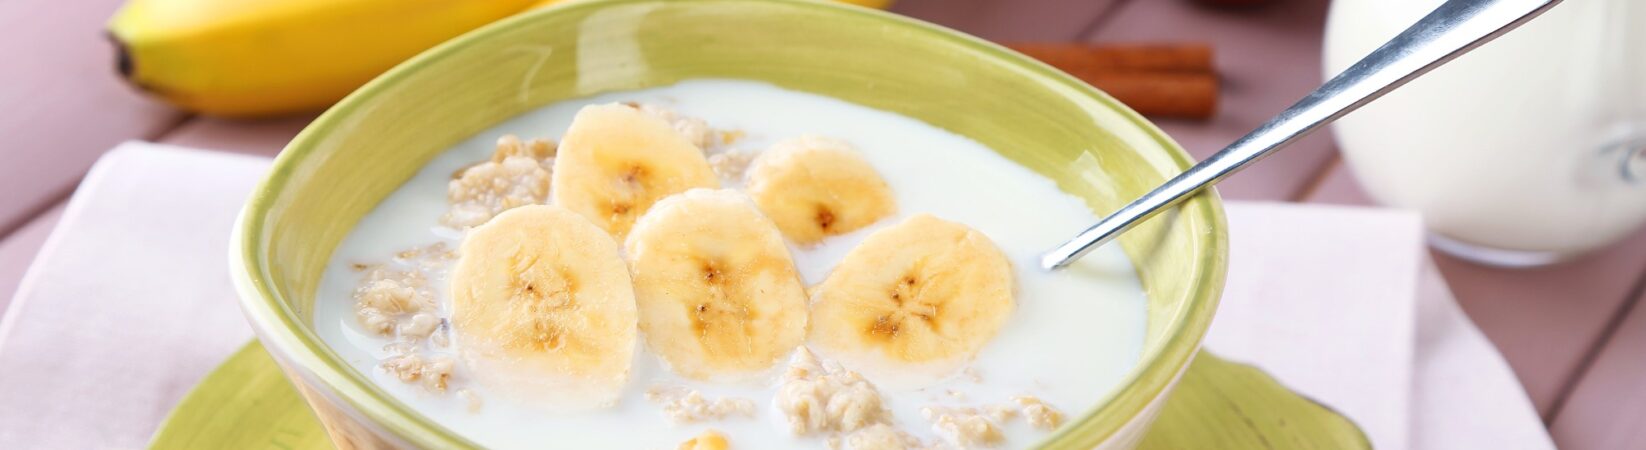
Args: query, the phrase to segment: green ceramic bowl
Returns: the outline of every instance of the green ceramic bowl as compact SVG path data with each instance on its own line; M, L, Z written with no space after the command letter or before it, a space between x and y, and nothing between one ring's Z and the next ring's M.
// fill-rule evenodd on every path
M1095 211L1108 212L1190 165L1187 154L1140 116L1094 88L1027 57L961 33L887 13L845 5L797 0L615 0L571 3L504 20L445 43L382 75L322 115L290 143L247 205L236 228L231 263L247 314L263 343L317 413L339 447L471 448L470 442L401 405L345 363L315 335L311 326L316 288L331 253L359 219L443 149L501 121L549 103L611 91L653 87L695 78L745 78L829 96L919 119L983 143L1012 160L1057 181L1061 189L1085 198ZM1105 403L1089 411L1072 411L1066 424L1042 443L1045 448L1127 448L1137 443L1180 374L1196 354L1222 288L1226 261L1224 214L1214 195L1203 195L1127 234L1120 243L1134 262L1149 297L1148 331L1142 361Z

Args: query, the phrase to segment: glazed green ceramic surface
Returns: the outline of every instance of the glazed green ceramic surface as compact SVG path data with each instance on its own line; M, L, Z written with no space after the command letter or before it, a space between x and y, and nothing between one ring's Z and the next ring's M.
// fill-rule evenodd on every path
M1369 440L1351 420L1316 402L1293 392L1258 368L1225 360L1204 351L1196 358L1170 397L1156 422L1138 449L1372 449Z
M447 447L471 445L395 402L343 362L309 330L315 290L331 252L362 216L436 154L454 143L507 118L553 102L605 92L664 85L691 78L740 78L834 97L912 117L974 139L1057 182L1062 189L1086 199L1096 212L1109 212L1190 165L1187 155L1143 118L1089 86L1043 64L990 43L894 14L844 5L798 0L616 0L565 4L508 19L450 41L395 68L342 101L303 131L282 153L241 216L232 263L249 317L266 345L290 371L383 430L420 447ZM1215 195L1202 195L1128 233L1120 242L1135 264L1150 300L1146 346L1139 367L1100 409L1071 413L1071 423L1045 441L1048 448L1089 448L1110 437L1161 394L1198 349L1222 287L1226 258L1224 219Z
M312 449L331 448L331 443L312 412L292 388L290 383L275 363L259 344L252 341L211 372L174 408L151 439L150 449L252 449L259 448Z
M1316 403L1291 392L1256 368L1231 362L1203 353L1194 361L1139 449L1371 449L1365 437L1351 421ZM178 405L151 442L151 449L235 448L331 449L323 429L265 352L254 341L213 371Z

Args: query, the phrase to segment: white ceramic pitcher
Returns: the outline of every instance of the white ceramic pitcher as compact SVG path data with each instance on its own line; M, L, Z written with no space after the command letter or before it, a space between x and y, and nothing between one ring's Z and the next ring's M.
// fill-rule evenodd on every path
M1422 211L1437 248L1471 259L1501 265L1527 266L1551 263L1620 241L1646 222L1646 24L1646 0L1568 0L1523 27L1456 60L1338 121L1334 130L1348 165L1366 190L1380 203ZM1334 0L1328 20L1325 61L1327 75L1337 73L1438 6L1443 0Z

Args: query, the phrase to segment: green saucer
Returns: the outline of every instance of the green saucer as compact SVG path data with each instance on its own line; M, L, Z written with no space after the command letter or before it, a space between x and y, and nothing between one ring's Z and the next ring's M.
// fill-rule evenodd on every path
M1255 367L1226 361L1204 351L1194 360L1139 449L1371 449L1366 437L1351 421L1320 404L1292 392ZM150 449L243 448L329 449L331 444L316 418L259 344L252 341L207 376L172 411L151 440Z

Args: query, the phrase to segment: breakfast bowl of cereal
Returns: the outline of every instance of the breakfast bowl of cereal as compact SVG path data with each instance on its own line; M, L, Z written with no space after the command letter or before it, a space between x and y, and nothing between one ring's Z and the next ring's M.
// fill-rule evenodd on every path
M1063 271L1045 272L1034 263L1039 253L1191 164L1186 153L1140 116L1086 84L1002 47L940 27L869 9L800 0L614 0L572 3L504 20L439 46L386 73L329 110L290 143L246 206L236 227L231 262L244 308L261 341L340 447L499 448L1128 448L1135 445L1198 350L1222 288L1226 259L1224 219L1215 194L1191 199Z

